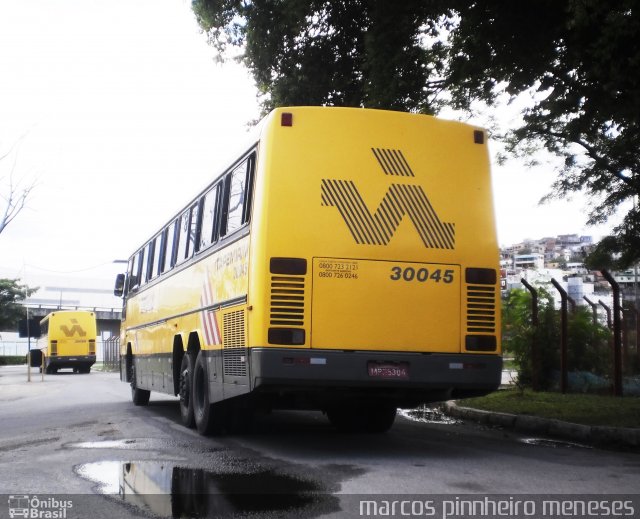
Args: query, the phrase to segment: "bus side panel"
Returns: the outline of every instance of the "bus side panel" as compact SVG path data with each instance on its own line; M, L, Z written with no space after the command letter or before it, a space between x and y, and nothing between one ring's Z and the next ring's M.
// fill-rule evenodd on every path
M125 357L125 365L121 371L126 372L127 345L131 344L131 352L135 360L137 385L141 388L171 394L175 393L174 374L179 367L174 366L174 347L184 352L190 351L195 359L198 350L204 350L211 359L222 358L222 350L228 351L229 365L241 362L247 365L246 352L242 361L242 348L246 348L246 304L233 305L234 301L246 300L248 287L249 236L241 236L224 248L195 259L180 270L130 296L127 301L126 320L123 324L122 352ZM216 369L215 362L210 368L211 386L223 383L224 366ZM247 379L241 383L237 377L227 382L234 388L248 385L248 378L242 374ZM212 402L221 399L212 394ZM223 349L223 340L226 336L226 341ZM120 379L128 380L126 375Z

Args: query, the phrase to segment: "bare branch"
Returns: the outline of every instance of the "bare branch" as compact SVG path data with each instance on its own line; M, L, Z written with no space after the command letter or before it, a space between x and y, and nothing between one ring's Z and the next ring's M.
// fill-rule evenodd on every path
M24 208L31 193L38 183L34 179L28 186L20 188L20 182L14 184L14 173L16 169L18 154L16 150L9 174L8 183L8 193L6 196L2 195L1 197L5 202L5 207L3 212L0 217L0 234L6 228L9 223L13 221L16 217ZM7 152L0 157L0 162L10 155L16 148L20 141L26 136L25 132L14 144Z

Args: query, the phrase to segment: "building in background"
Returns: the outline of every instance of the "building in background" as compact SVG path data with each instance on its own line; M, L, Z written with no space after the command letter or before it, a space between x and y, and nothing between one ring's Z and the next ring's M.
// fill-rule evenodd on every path
M113 295L113 285L116 273L123 269L123 265L108 265L85 276L78 274L73 275L21 272L0 269L0 278L20 279L20 283L39 288L33 295L25 300L24 304L28 309L30 317L41 318L54 310L88 310L96 313L97 329L96 351L98 360L102 360L104 342L119 335L122 312L122 300ZM0 356L25 356L29 346L28 339L18 337L17 329L13 330L0 330ZM35 346L33 338L30 345Z

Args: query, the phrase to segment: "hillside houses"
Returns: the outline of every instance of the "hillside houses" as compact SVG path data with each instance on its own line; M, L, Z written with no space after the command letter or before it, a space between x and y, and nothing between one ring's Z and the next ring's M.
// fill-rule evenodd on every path
M553 237L547 237L536 240L528 239L501 249L501 272L503 293L514 288L524 288L521 282L522 278L535 285L540 285L559 298L557 291L551 286L551 279L556 279L574 300L578 305L587 305L586 297L593 301L602 300L606 305L611 299L611 288L598 271L588 271L584 265L584 259L594 247L594 241L591 236L569 234ZM640 275L640 269L632 268L626 271L611 273L619 284L624 301L637 301L637 288Z

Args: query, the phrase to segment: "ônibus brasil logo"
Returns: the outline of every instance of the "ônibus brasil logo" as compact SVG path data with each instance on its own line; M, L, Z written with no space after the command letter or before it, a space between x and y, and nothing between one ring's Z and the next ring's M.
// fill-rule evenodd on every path
M67 519L67 511L73 507L73 502L70 500L64 500L53 497L40 498L35 495L31 497L27 495L9 495L8 501L9 513L9 518L48 519Z

